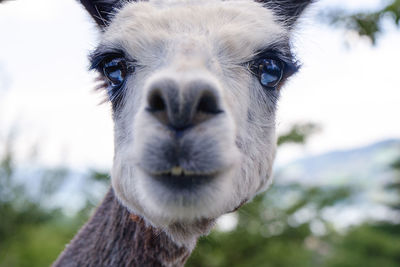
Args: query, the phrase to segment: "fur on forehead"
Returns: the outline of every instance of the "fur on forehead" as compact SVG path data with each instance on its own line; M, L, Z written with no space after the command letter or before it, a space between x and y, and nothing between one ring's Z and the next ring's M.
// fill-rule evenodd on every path
M254 0L263 4L274 12L278 20L283 23L289 28L291 28L309 4L313 2L313 0ZM121 7L130 2L134 2L136 0L78 0L86 9L99 26L103 29L108 26L115 15ZM173 5L181 1L149 0L154 3L159 4ZM203 5L205 1L195 1ZM225 1L223 0L215 0L218 1ZM253 1L253 0L246 0L249 1Z
M235 63L242 63L252 58L254 54L265 48L278 45L280 50L288 50L287 42L289 33L288 29L278 22L273 12L257 2L245 0L230 1L210 0L157 0L146 2L135 2L129 3L119 10L112 22L105 30L100 47L120 48L136 59L134 55L144 55L146 51L158 51L170 43L173 43L186 37L197 38L192 41L203 42L205 46L212 46L216 54L222 53Z

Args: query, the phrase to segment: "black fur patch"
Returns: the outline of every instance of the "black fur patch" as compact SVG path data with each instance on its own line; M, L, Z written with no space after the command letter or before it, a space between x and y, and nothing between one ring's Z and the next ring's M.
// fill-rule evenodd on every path
M79 0L79 1L86 9L101 29L107 26L108 26L117 9L121 8L125 3L130 1L116 0Z
M289 28L292 27L297 20L309 4L313 3L313 0L256 0L256 2L265 3L266 7L272 9L274 13L278 16L278 20L286 24Z

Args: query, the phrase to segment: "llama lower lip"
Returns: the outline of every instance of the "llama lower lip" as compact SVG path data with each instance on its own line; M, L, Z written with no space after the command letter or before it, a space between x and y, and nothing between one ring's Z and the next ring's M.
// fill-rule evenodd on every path
M216 174L212 174L208 175L204 174L182 175L176 176L177 175L167 174L163 174L159 175L152 175L151 177L158 182L171 189L176 190L192 190L204 185L212 181L216 176Z

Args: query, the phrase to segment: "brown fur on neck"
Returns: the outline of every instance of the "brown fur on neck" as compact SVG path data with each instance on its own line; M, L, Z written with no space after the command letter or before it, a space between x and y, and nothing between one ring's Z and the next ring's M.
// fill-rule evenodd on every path
M83 227L66 248L53 265L54 267L63 266L183 266L192 250L184 246L179 246L170 239L165 232L150 226L146 225L142 218L129 212L126 208L121 205L115 196L113 190L110 189L103 201L89 221Z

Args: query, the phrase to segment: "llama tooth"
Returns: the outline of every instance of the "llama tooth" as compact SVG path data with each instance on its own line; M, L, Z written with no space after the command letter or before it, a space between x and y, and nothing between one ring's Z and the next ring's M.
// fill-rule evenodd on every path
M173 167L171 171L171 174L174 176L180 176L182 174L183 170L181 167L177 166L175 167Z

